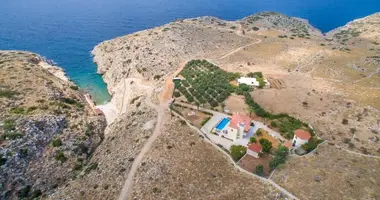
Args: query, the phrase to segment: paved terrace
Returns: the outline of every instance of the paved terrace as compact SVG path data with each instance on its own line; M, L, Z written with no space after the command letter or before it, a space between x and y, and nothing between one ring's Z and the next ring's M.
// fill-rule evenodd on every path
M222 145L224 148L229 149L231 145L235 144L239 144L245 146L247 146L250 137L254 136L254 135L259 128L260 128L266 131L273 137L279 139L283 141L287 140L281 136L281 134L271 129L265 125L261 122L253 120L252 121L255 125L252 130L250 130L248 135L240 140L234 141L224 138L215 134L210 133L213 128L224 118L227 118L232 116L230 115L201 107L199 107L199 110L213 114L213 115L210 119L201 129L201 130L213 143ZM175 104L189 108L196 109L194 110L198 109L198 107L194 105L186 103L180 102L175 102Z

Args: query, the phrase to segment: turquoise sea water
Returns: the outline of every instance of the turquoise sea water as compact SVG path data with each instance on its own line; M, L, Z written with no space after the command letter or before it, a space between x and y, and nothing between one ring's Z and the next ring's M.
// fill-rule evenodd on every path
M35 52L55 61L59 66L63 67L70 78L81 87L90 92L98 103L102 103L110 99L106 87L100 76L96 74L96 66L93 62L90 52L95 45L105 40L163 24L176 19L209 15L229 20L235 20L260 11L277 11L288 15L308 19L310 23L324 32L343 25L349 21L380 11L380 4L379 0L275 0L145 0L66 0L62 1L48 0L0 0L0 49L6 49L27 50Z

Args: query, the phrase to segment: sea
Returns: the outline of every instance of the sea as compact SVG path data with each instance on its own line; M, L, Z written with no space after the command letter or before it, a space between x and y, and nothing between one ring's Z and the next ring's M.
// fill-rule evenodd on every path
M324 32L328 31L343 25L354 19L363 17L380 11L380 0L237 0L31 0L0 0L0 49L7 50L22 50L33 51L55 62L59 66L64 68L69 78L86 91L92 95L97 104L105 104L110 98L107 88L100 75L96 74L96 66L90 53L94 46L103 41L127 34L161 25L180 18L186 18L202 16L214 16L228 20L235 20L262 11L274 11L283 13L287 15L307 19L314 26Z

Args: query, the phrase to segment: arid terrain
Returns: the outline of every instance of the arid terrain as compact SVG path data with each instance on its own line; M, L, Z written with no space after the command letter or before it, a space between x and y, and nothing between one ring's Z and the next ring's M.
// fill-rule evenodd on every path
M95 61L112 97L110 104L115 108L115 118L108 121L103 141L90 157L87 163L93 163L91 170L84 170L77 178L67 181L48 194L48 199L253 199L340 199L378 199L380 194L379 183L376 179L380 166L380 60L380 13L355 21L325 34L314 28L306 21L271 12L263 12L235 21L227 21L212 17L202 17L175 21L165 25L103 42L96 46L93 51ZM172 89L172 78L184 67L185 63L194 59L206 59L227 71L240 73L261 72L270 82L272 87L268 89L256 89L251 92L253 99L265 109L274 113L287 113L312 125L316 132L325 142L312 153L305 156L290 156L287 162L274 171L267 180L246 171L241 171L227 154L204 138L184 121L169 111ZM247 112L247 107L239 96L231 96L226 103L228 109Z
M61 69L50 65L41 57L30 52L0 51L0 178L0 199L30 199L45 195L68 181L84 175L94 165L89 158L104 138L105 120L103 116L97 116L91 108L87 105L83 95L76 86L67 79Z

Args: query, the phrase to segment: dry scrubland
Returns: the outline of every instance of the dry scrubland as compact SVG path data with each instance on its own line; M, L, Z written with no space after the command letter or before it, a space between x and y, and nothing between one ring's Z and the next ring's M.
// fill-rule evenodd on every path
M291 157L281 169L277 169L272 177L275 182L284 187L290 192L297 195L298 199L360 199L365 200L376 199L380 199L380 181L379 179L380 173L379 169L380 165L380 159L371 158L350 154L326 143L320 146L315 153L302 157Z
M256 178L250 177L234 168L226 157L212 146L204 141L203 137L183 123L175 117L171 118L168 114L160 137L156 141L149 152L144 159L134 180L134 193L130 199L206 199L252 199L252 197L259 199L283 199L285 196L280 193L272 186L262 182Z

